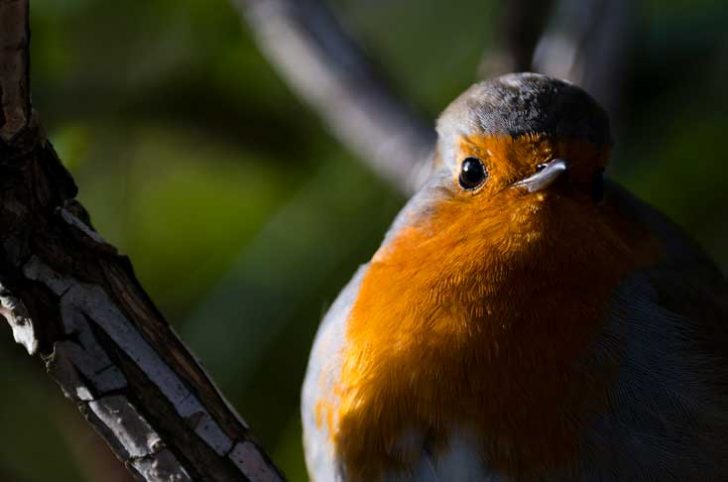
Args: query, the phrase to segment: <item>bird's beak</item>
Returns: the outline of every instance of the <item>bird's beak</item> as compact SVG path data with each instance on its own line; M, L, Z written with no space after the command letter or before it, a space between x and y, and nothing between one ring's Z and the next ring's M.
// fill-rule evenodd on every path
M514 183L514 187L524 188L528 190L528 192L534 192L542 190L552 184L555 180L559 178L561 174L567 170L567 162L562 159L554 159L546 164L540 165L541 169L533 175Z

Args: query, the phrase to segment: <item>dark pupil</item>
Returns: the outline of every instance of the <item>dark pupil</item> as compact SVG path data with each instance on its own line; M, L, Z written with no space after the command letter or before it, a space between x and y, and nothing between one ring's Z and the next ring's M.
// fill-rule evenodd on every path
M485 180L486 176L485 168L479 159L471 157L463 160L459 181L462 187L466 189L473 189L479 186Z

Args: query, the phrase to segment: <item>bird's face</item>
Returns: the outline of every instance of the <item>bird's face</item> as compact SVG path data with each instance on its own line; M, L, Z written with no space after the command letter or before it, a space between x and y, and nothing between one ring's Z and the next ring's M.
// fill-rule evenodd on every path
M603 173L609 154L609 146L597 145L587 140L575 138L559 138L547 133L526 133L514 137L506 133L494 134L476 131L452 133L450 129L442 129L448 137L441 139L434 167L439 172L433 177L439 196L433 197L433 205L459 204L468 206L473 215L470 221L474 230L480 220L510 228L527 227L545 216L558 216L561 211L558 204L565 202L583 206L592 215L594 206L601 202L603 193Z
M462 276L477 280L476 273L492 271L495 264L508 267L552 261L549 251L558 243L560 252L581 248L582 240L599 224L603 185L602 175L609 156L611 141L607 116L594 100L581 90L567 83L535 74L515 74L474 85L453 102L442 114L437 125L439 137L432 176L398 220L374 261L412 259L417 251L438 263L427 262L442 280Z
M457 222L459 215L469 217L471 236L485 235L497 242L499 227L503 237L508 238L522 232L537 229L532 223L548 221L548 216L564 216L564 205L581 206L590 217L602 199L603 189L602 174L607 163L611 144L608 121L602 109L583 91L566 83L532 74L516 74L474 86L458 98L445 110L438 123L439 142L434 164L434 173L426 189L428 202L422 204L429 215L416 217L418 222L429 223L435 212L450 211L447 215L437 216L439 225L431 227L433 235L442 230L448 221ZM478 224L486 228L486 232L478 233Z
M544 199L547 193L556 193L569 196L580 201L598 203L602 196L602 175L609 153L609 146L598 146L583 140L566 138L560 139L541 133L531 133L513 137L507 134L496 135L473 132L455 135L453 139L444 140L441 144L457 146L449 151L442 149L435 162L436 168L446 172L439 179L448 186L451 197L456 197L462 200L476 199L480 203L499 203L500 210L508 210L508 205L521 201L528 202L529 198Z

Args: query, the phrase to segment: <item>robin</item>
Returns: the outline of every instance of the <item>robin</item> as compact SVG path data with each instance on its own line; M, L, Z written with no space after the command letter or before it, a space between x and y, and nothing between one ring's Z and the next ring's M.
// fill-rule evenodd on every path
M306 458L311 478L318 481L698 480L728 480L728 282L703 251L667 218L614 183L602 180L612 144L607 114L587 93L570 83L524 72L472 85L444 111L437 124L439 140L430 179L400 212L372 260L361 267L330 309L318 330L303 389L302 409Z

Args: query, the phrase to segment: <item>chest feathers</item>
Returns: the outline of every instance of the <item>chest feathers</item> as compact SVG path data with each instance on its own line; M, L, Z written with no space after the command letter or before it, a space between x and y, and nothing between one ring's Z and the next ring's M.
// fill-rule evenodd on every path
M610 297L622 279L643 262L645 247L634 244L626 228L612 221L606 206L589 213L570 203L546 203L544 197L536 197L507 220L463 202L443 202L425 225L405 228L377 253L364 276L348 319L342 368L335 389L337 402L316 407L328 421L338 458L350 480L374 480L389 472L411 470L425 451L435 458L449 450L452 432L468 433L489 468L508 475L528 475L567 465L575 453L582 429L601 411L617 371L619 348L593 358L594 345L604 326Z

